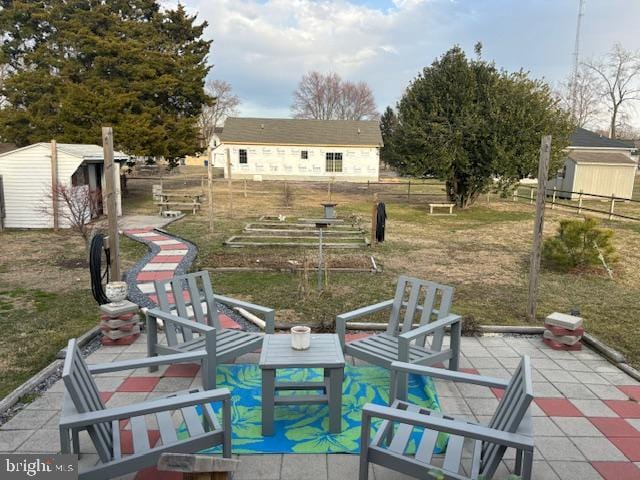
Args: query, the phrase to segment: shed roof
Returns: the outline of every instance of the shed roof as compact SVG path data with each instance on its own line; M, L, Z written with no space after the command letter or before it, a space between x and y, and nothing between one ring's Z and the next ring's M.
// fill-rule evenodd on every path
M316 145L339 146L382 146L382 139L378 121L326 120L254 118L229 117L226 121L220 138L222 143L237 143L281 145Z
M623 153L606 151L600 152L571 151L568 155L569 158L578 164L599 164L622 165L631 165L635 166L636 164L629 156Z
M621 141L604 137L594 132L581 128L577 128L574 133L570 137L570 147L601 148L610 148L633 149L633 147L630 147L625 143Z
M103 160L104 155L102 147L94 144L74 144L58 143L56 148L70 155L78 157L84 160ZM40 142L23 147L18 149L5 152L0 154L0 156L8 155L20 151L32 148L36 146L41 146L49 148L51 144L46 142ZM114 160L128 160L130 156L118 151L114 151Z

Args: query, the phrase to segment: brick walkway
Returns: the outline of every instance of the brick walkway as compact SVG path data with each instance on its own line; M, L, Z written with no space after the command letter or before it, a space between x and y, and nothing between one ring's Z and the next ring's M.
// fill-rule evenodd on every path
M532 410L536 440L534 475L535 479L589 480L593 479L622 480L640 479L640 384L591 351L573 352L557 352L543 345L539 338L516 338L485 337L481 338L463 338L461 365L465 370L506 379L518 362L520 354L530 354L534 368L534 390L537 396ZM357 479L357 455L242 455L237 480L264 479L314 479ZM0 428L0 451L35 452L55 452L58 448L57 423L63 388L58 381L53 387L6 424ZM153 398L200 384L196 366L170 366L150 375L146 369L98 376L97 383L108 406L112 407ZM499 401L493 391L476 386L457 385L437 380L436 385L444 413L486 423ZM100 363L144 357L146 350L144 334L134 345L119 347L102 347L88 358L89 363ZM80 463L89 464L97 460L87 436L83 435L80 442L84 448ZM374 466L372 479L385 480L407 478ZM124 478L152 479L178 478L158 474L154 471L144 471ZM509 451L498 478L504 478L512 466L513 452ZM258 354L250 354L240 358L240 363L257 362ZM126 426L122 437L125 450L130 439Z

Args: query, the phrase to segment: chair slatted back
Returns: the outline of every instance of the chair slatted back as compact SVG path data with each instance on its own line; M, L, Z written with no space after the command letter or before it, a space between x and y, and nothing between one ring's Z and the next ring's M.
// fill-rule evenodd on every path
M454 289L449 286L400 275L397 285L387 329L387 333L395 336L410 331L414 323L418 323L422 326L431 322L434 317L438 319L443 318L449 314L452 302ZM441 349L444 330L435 334L432 343L433 348ZM426 341L426 335L416 340L417 344L424 346Z
M105 406L99 395L99 391L79 350L75 339L71 339L68 343L62 377L66 390L78 413L86 413L104 410ZM113 458L113 439L111 423L101 423L88 427L88 433L102 461L107 462Z
M220 328L217 309L209 273L204 271L194 273L179 275L167 280L158 280L154 282L158 306L162 311L170 313L174 310L177 315L183 318L188 318L200 323L215 327ZM165 330L168 346L174 346L193 339L193 332L189 328L166 326ZM203 300L206 306L206 314L203 306Z
M531 363L528 356L524 356L518 366L490 422L489 427L510 433L515 433L520 426L534 397L532 383ZM486 442L482 445L481 460L481 474L488 478L492 478L504 454L506 447Z

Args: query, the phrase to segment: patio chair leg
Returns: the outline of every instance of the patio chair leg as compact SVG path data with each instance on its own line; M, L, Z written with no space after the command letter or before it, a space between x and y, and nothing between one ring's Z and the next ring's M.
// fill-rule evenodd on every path
M231 442L232 438L231 411L231 407L230 400L223 400L223 426L224 430L223 451L223 458L232 458L232 446Z
M359 480L368 480L368 451L370 440L370 417L363 413L361 427L360 451L359 474Z
M214 330L205 334L205 350L207 354L202 360L202 382L204 390L215 389L216 387L217 360L216 357L216 331Z
M461 340L461 335L462 319L461 321L456 322L451 325L450 336L450 345L451 355L448 366L449 370L457 371L459 368L460 346Z
M147 356L152 357L157 356L157 344L158 340L156 319L148 314L147 316ZM153 372L158 371L159 367L157 366L152 366L148 368L148 372Z
M522 470L520 474L522 480L531 480L532 476L533 460L533 451L524 451L523 454L522 466Z
M60 426L59 431L60 441L61 453L66 454L71 453L70 450L71 443L70 445L69 431L67 428ZM79 452L74 452L79 454Z

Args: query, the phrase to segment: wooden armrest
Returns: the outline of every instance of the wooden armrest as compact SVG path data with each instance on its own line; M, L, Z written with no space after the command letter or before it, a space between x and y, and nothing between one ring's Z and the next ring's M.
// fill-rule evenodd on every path
M98 374L124 370L150 367L159 365L170 364L194 362L200 362L207 354L204 349L199 351L166 355L154 357L130 360L100 364L88 365L90 373Z
M208 333L216 330L215 328L201 323L180 317L170 313L164 312L156 308L150 309L146 312L147 319L160 319L168 322L172 322L200 333Z
M386 406L371 404L366 404L363 409L363 416L373 417L401 423L424 427L436 431L498 444L518 449L533 451L534 443L533 438L515 433L511 433L460 420L454 420L402 410Z
M420 336L431 333L437 330L442 329L449 325L462 321L462 316L451 314L443 318L421 326L415 328L398 336L400 340L410 341Z
M147 401L131 405L116 407L98 411L70 415L60 419L59 425L64 428L76 428L123 419L169 410L176 410L184 407L209 403L216 401L229 402L231 398L230 391L226 388L211 390L201 391L168 398L164 398Z
M509 381L492 377L478 375L430 367L402 362L392 362L390 367L392 371L410 373L437 378L459 382L479 385L488 387L504 389L508 386Z

